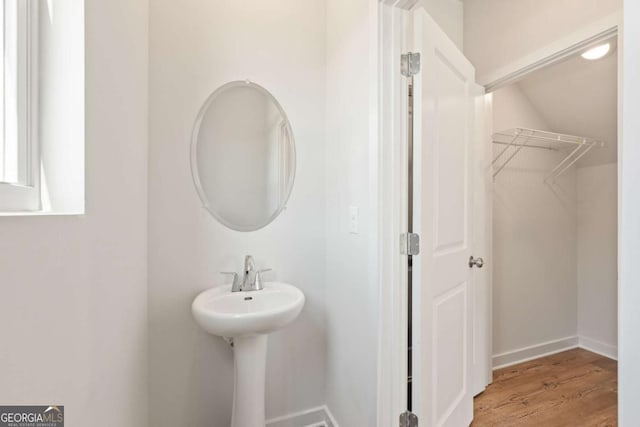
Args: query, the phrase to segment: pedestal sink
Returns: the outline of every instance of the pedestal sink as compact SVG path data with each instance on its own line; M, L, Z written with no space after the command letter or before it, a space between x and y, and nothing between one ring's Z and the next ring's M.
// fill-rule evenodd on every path
M305 297L300 290L288 284L275 282L266 282L263 290L247 292L231 292L231 285L216 287L203 292L197 296L192 305L192 312L197 323L207 332L217 336L233 338L234 348L234 391L232 421L231 427L251 427L264 426L265 420L264 398L265 394L265 376L267 341L267 334L285 326L298 316L305 302Z

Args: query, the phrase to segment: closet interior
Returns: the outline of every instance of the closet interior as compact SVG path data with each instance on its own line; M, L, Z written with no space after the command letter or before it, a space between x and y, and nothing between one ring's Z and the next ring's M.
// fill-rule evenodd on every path
M603 57L593 60L578 54L529 74L519 81L496 90L493 94L493 297L493 368L507 366L578 346L616 360L617 354L617 62L616 38L608 40L609 50Z

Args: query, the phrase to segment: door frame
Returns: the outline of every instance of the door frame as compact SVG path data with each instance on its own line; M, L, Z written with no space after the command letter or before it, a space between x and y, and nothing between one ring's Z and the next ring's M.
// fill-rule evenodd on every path
M407 52L407 32L411 9L422 0L376 0L378 4L377 31L378 102L377 109L379 169L377 198L379 202L378 214L378 273L380 296L380 315L379 320L377 418L379 427L396 426L400 414L406 410L407 346L407 270L406 255L401 255L399 236L407 230L407 190L408 183L407 150L408 146L407 111L407 81L400 71L400 55Z
M378 101L377 105L378 135L377 145L379 174L377 197L379 202L378 213L378 268L380 312L378 330L378 360L377 425L381 427L396 426L399 421L399 415L406 410L407 346L407 270L406 255L401 254L399 236L407 230L407 191L408 181L407 150L408 146L406 78L400 72L400 55L407 52L407 32L411 9L422 0L376 0L378 4L377 33Z
M419 0L378 0L377 33L378 101L378 135L377 148L379 156L378 209L378 269L380 304L378 359L378 427L392 426L398 424L398 417L406 408L406 383L407 363L405 350L407 346L406 326L407 322L407 308L404 303L407 299L407 273L404 257L400 254L398 237L406 228L406 191L397 191L407 186L406 149L407 144L406 107L406 95L400 69L400 54L406 51L406 28L409 11ZM629 183L623 182L622 157L624 142L622 130L623 104L623 34L622 29L623 15L620 11L583 27L560 39L485 76L478 76L477 81L487 89L487 96L491 97L491 91L520 79L525 75L543 67L562 60L607 36L617 35L618 41L617 55L618 61L618 267L620 272L623 257L622 232L622 187ZM625 337L621 335L621 306L619 302L618 309L618 349L619 355ZM624 286L631 287L621 279L618 284L618 300ZM620 377L624 376L626 365L622 362L619 366ZM618 402L622 403L622 388ZM622 404L618 412L622 415Z
M406 410L407 389L406 385L407 371L406 349L407 345L407 268L405 256L401 255L399 236L407 229L407 192L398 189L406 189L408 184L407 173L407 103L406 82L400 71L400 55L407 52L406 27L408 20L408 10L416 4L418 0L378 0L378 24L377 28L378 56L378 123L379 181L378 194L379 206L378 217L380 221L378 225L379 250L378 266L380 297L380 322L379 326L377 416L379 427L386 427L398 425L400 414Z

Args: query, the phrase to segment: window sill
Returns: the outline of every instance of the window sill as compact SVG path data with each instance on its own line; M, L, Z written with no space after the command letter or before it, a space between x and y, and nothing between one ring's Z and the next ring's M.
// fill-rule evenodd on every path
M0 218L5 217L33 217L56 216L74 216L83 217L87 214L84 212L68 212L46 211L7 211L3 212L0 212Z

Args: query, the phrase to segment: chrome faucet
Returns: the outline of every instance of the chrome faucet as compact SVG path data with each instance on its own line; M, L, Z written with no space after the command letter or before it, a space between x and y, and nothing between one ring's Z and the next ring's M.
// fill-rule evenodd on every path
M254 261L252 255L247 255L245 259L243 277L242 281L237 273L229 272L222 272L222 274L231 275L233 276L233 283L231 291L234 292L258 291L264 288L261 276L261 273L269 271L272 269L266 269L256 270Z

